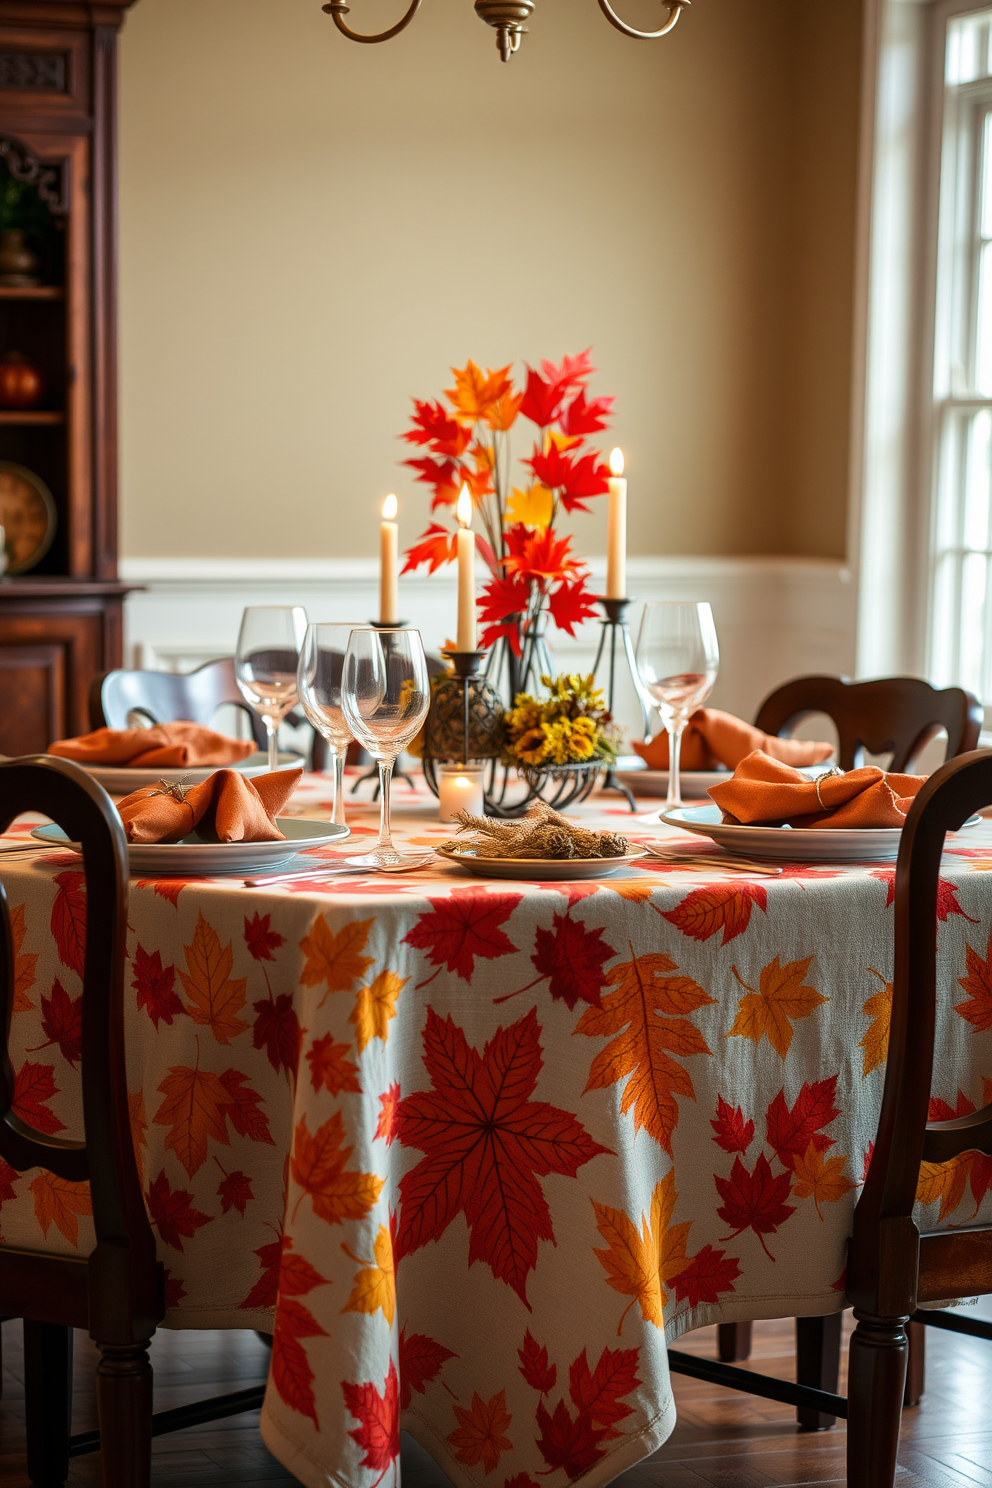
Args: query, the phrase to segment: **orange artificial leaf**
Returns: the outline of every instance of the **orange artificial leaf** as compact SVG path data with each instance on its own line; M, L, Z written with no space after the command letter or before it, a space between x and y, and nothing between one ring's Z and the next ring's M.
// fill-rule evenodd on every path
M586 1009L574 1030L588 1036L613 1036L593 1061L585 1090L604 1089L626 1078L620 1109L625 1112L633 1107L635 1132L643 1127L671 1156L671 1135L678 1122L677 1094L695 1100L693 1083L686 1068L671 1057L712 1053L698 1029L684 1016L716 1001L689 977L666 975L678 968L663 952L639 956L608 971L604 982L616 989L602 996L601 1006Z
M872 1020L871 1025L860 1042L863 1052L863 1076L867 1077L873 1070L886 1061L887 1057L893 998L893 984L885 981L881 974L872 968L868 968L869 972L878 978L882 985L879 991L865 1001L862 1012Z
M764 967L760 974L759 991L755 991L744 982L734 965L731 970L747 994L740 1001L735 1021L727 1036L740 1036L759 1043L763 1034L783 1060L791 1045L793 1033L791 1020L807 1017L829 999L802 983L813 960L813 956L781 965L777 954L773 961Z
M523 400L523 394L510 391L501 396L491 407L485 417L484 421L489 428L496 432L506 432L512 427L518 417Z
M970 944L966 945L966 955L967 975L959 980L959 984L968 995L968 1000L955 1006L955 1010L979 1031L988 1031L992 1026L992 933L990 936L986 956L983 960Z
M350 991L356 980L362 978L375 959L362 955L373 923L372 919L350 922L335 934L330 929L325 917L318 915L309 933L299 942L306 959L300 981L306 986L316 986L325 983L328 990L318 1006L322 1006L330 992Z
M451 368L456 387L444 391L456 410L456 416L460 422L471 424L487 418L501 401L513 389L509 378L510 364L494 371L487 369L485 373L470 359L464 369Z
M43 1171L28 1185L34 1201L35 1216L46 1238L53 1223L72 1246L78 1248L78 1216L92 1214L92 1207L88 1182L69 1182L48 1171Z
M146 1156L148 1151L147 1132L147 1121L144 1095L142 1091L128 1093L129 1116L136 1161L142 1185L146 1180Z
M10 923L13 942L14 958L14 980L13 1013L30 1010L35 1006L26 995L35 983L38 953L21 953L26 931L25 914L25 904L13 907L10 911Z
M813 1198L818 1215L823 1219L820 1202L836 1202L856 1186L844 1173L848 1158L844 1155L826 1157L824 1151L811 1140L803 1156L794 1158L795 1181L791 1193L798 1198Z
M370 984L361 988L357 994L355 1007L349 1018L356 1028L356 1040L358 1051L362 1053L374 1037L385 1043L388 1037L388 1022L396 1017L395 1005L399 994L410 978L401 978L392 971L382 970Z
M209 1137L228 1147L227 1113L232 1103L230 1093L217 1075L207 1071L173 1066L158 1088L165 1097L154 1117L154 1122L170 1128L165 1144L166 1149L173 1151L189 1176L193 1177L207 1157Z
M496 1469L502 1455L513 1448L511 1441L502 1434L511 1423L512 1417L506 1410L505 1390L500 1390L486 1403L477 1393L473 1393L471 1409L467 1410L455 1404L454 1410L460 1426L448 1435L448 1440L455 1449L456 1460L468 1466L475 1466L481 1463L487 1476Z
M303 1191L296 1205L297 1210L305 1193L310 1195L315 1214L330 1224L359 1219L369 1212L379 1197L385 1181L372 1174L366 1174L346 1168L354 1149L343 1145L344 1127L340 1111L336 1113L314 1133L309 1133L305 1116L296 1127L291 1165L293 1178Z
M194 1022L211 1028L217 1041L225 1045L251 1025L237 1015L246 1003L246 979L230 977L233 964L232 943L222 946L216 932L199 911L192 943L184 948L188 971L180 970L179 975L190 1002L189 1013Z
M649 1216L641 1215L641 1233L624 1212L592 1201L598 1230L608 1248L594 1251L608 1275L608 1284L621 1294L633 1298L621 1317L617 1331L619 1335L628 1312L635 1303L639 1306L643 1320L661 1329L664 1325L663 1310L669 1299L663 1283L671 1282L689 1263L686 1247L691 1221L672 1226L670 1222L678 1195L674 1186L674 1171L670 1171L654 1189Z
M362 1262L345 1245L341 1247L349 1257L364 1266L356 1275L352 1292L342 1312L357 1312L371 1315L381 1310L388 1324L392 1325L395 1313L396 1292L393 1251L390 1233L385 1225L379 1224L373 1248L374 1258L373 1262Z
M916 1199L919 1204L928 1206L940 1199L938 1222L942 1222L957 1209L964 1195L975 1157L974 1153L964 1153L948 1162L937 1164L926 1162L921 1163Z

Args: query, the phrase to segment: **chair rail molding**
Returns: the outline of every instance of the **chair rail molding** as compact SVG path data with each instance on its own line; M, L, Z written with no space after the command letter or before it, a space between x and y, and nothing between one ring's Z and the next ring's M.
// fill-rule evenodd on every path
M855 657L855 590L850 571L839 561L774 556L770 557L633 557L628 564L629 588L637 601L709 599L713 607L721 645L721 671L712 703L749 719L766 693L789 677L810 672L851 673ZM377 615L379 567L375 559L226 559L131 556L120 563L123 578L143 588L127 598L125 612L125 665L180 672L233 652L243 607L252 603L305 605L312 619L366 624ZM454 568L430 576L408 574L400 580L400 607L403 617L422 631L427 649L437 652L453 632L457 613ZM574 637L551 631L553 659L557 670L589 671L600 635L598 622L587 622ZM617 708L621 723L633 728L637 712L632 687ZM605 583L606 558L591 558L594 592ZM633 609L635 640L640 606Z

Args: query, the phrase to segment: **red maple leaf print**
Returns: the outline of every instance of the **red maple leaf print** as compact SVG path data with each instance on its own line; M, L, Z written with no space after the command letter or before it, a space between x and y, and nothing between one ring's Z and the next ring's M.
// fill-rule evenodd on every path
M469 1045L462 1030L429 1007L424 1035L424 1061L434 1088L406 1097L398 1107L399 1141L427 1154L400 1182L402 1204L395 1260L439 1238L457 1215L464 1212L470 1233L469 1264L482 1260L526 1302L526 1277L536 1264L538 1239L554 1240L551 1217L538 1177L558 1173L574 1178L580 1166L607 1150L591 1138L573 1114L531 1099L542 1064L540 1030L534 1009L507 1029L500 1027L481 1053Z
M554 1000L563 1000L570 1011L579 1000L599 1008L605 980L602 967L617 954L603 939L603 929L587 929L567 914L554 913L552 931L537 926L532 962L538 973L538 978L519 991L526 992L542 980L549 979L549 991ZM521 994L512 993L493 1000L498 1003Z
M735 1290L733 1283L740 1274L740 1267L737 1259L726 1256L725 1252L707 1245L673 1278L677 1302L687 1301L691 1309L703 1303L717 1303L721 1293Z
M51 913L51 928L61 963L82 977L84 964L86 912L85 873L80 871L67 871L57 875L54 880L57 890Z
M294 1253L291 1236L285 1236L255 1250L264 1270L246 1299L239 1306L245 1310L268 1309L275 1306L278 1294L288 1297L297 1297L306 1295L317 1287L328 1283L305 1258Z
M28 1052L37 1052L54 1044L58 1045L63 1058L75 1068L82 1051L82 994L71 1000L60 982L56 977L49 998L41 997L42 1025L46 1038L46 1043L34 1047Z
M394 1082L383 1095L379 1097L380 1112L374 1137L383 1139L387 1146L391 1146L397 1135L396 1126L397 1111L400 1099L400 1085Z
M61 1092L54 1082L54 1066L35 1063L28 1061L20 1068L15 1076L13 1096L11 1107L12 1113L37 1131L50 1135L65 1129L65 1125L49 1108L45 1103Z
M840 1113L835 1103L837 1075L824 1080L812 1083L804 1083L793 1106L789 1109L784 1097L784 1089L777 1094L768 1108L766 1124L767 1141L785 1167L792 1171L794 1166L793 1158L804 1156L810 1143L819 1151L826 1151L835 1141L823 1133L822 1128L834 1120Z
M256 1017L253 1028L253 1044L256 1049L265 1048L268 1059L277 1074L283 1069L288 1070L295 1085L302 1041L302 1030L290 994L280 994L274 999L263 999L253 1004Z
M311 1079L315 1092L325 1087L333 1096L345 1091L361 1094L358 1066L347 1058L351 1045L344 1043L335 1043L329 1034L315 1040L306 1057L311 1067Z
M147 879L137 881L135 888L152 888L155 894L171 903L174 907L178 908L178 899L181 892L186 886L203 882L203 878L184 879L170 878L161 880Z
M731 883L693 889L673 910L661 913L663 917L687 935L698 941L706 941L719 931L723 932L721 944L725 945L748 928L753 906L757 905L764 912L767 908L767 891L764 886L747 882Z
M164 1279L164 1293L165 1305L167 1310L175 1309L187 1294L181 1278L173 1277L170 1273L168 1267L163 1267Z
M729 1153L743 1153L747 1151L755 1135L755 1125L752 1119L745 1121L741 1107L733 1108L719 1095L717 1107L717 1118L710 1123L715 1133L713 1139L722 1150Z
M270 961L274 959L271 953L285 943L285 937L270 929L270 915L261 916L257 911L250 920L244 916L244 936L247 948L254 959L258 961Z
M416 1333L408 1335L402 1329L399 1341L399 1369L401 1389L400 1407L405 1411L411 1403L413 1390L422 1395L426 1393L426 1386L438 1376L444 1364L456 1354L425 1335Z
M938 881L936 908L938 923L944 923L951 914L958 914L973 923L979 922L965 913L958 902L958 886L941 877ZM870 876L886 884L887 888L886 907L891 907L894 901L896 868L872 870Z
M763 1152L758 1158L753 1174L749 1172L737 1157L728 1180L715 1175L715 1184L724 1203L717 1211L719 1217L733 1229L733 1233L725 1238L732 1239L749 1229L756 1234L769 1259L775 1260L764 1241L764 1235L775 1233L779 1227L796 1209L783 1201L791 1194L791 1172L774 1176Z
M154 1181L148 1194L148 1204L152 1222L157 1226L161 1240L183 1253L183 1240L192 1237L198 1228L210 1222L213 1218L191 1207L193 1195L183 1190L172 1190L163 1169Z
M347 1410L360 1422L359 1426L348 1433L365 1453L361 1465L379 1472L376 1484L381 1481L389 1467L400 1452L398 1379L394 1363L391 1358L381 1396L372 1382L360 1384L341 1382Z
M419 987L426 985L437 976L442 966L468 983L471 979L476 958L492 960L514 952L516 948L500 928L521 902L522 896L517 894L490 894L484 890L467 890L443 899L429 899L433 912L421 914L416 924L403 938L404 942L427 953L430 964L439 969Z
M244 1172L236 1171L224 1176L218 1188L218 1196L221 1201L222 1213L226 1214L234 1207L240 1214L244 1216L248 1202L254 1198L250 1180Z
M19 1174L2 1159L0 1159L0 1207L6 1202L16 1198L13 1185L21 1175Z
M313 1386L314 1374L301 1340L316 1337L327 1337L326 1332L302 1303L280 1292L277 1308L273 1340L270 1377L281 1398L290 1408L312 1420L319 1430Z
M277 1299L282 1243L279 1239L256 1249L254 1253L259 1257L263 1267L262 1274L246 1298L238 1305L242 1309L250 1310L259 1309L267 1309L275 1306Z
M139 943L136 948L133 963L134 978L131 984L137 995L137 1005L146 1009L157 1030L161 1021L171 1026L174 1016L186 1014L186 1008L174 989L175 966L163 967L159 951L149 954Z
M231 1104L227 1109L227 1114L235 1131L240 1135L249 1137L253 1141L274 1146L266 1114L260 1109L262 1098L259 1093L245 1083L247 1078L242 1072L230 1069L220 1075L220 1081L231 1097Z
M613 1429L617 1423L632 1413L632 1408L621 1399L637 1388L641 1382L637 1374L639 1352L638 1348L612 1350L605 1347L593 1372L589 1371L585 1348L569 1368L569 1394L579 1413L588 1413L595 1424L605 1429L603 1439L612 1439L620 1434Z
M550 1470L563 1469L570 1480L580 1477L606 1454L599 1444L604 1438L605 1432L596 1429L589 1413L582 1411L574 1421L564 1402L559 1400L552 1415L544 1408L543 1400L537 1405L536 1420L541 1433L536 1443Z
M528 1329L525 1334L523 1345L518 1351L520 1362L519 1371L526 1383L541 1394L547 1394L554 1388L557 1378L557 1367L549 1362L548 1349L544 1346L539 1346Z

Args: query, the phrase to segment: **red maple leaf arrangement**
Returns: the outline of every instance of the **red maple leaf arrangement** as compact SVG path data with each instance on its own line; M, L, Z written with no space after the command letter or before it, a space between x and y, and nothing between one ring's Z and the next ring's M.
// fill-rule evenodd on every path
M594 372L588 351L557 364L544 360L539 371L528 366L525 388L515 387L509 366L482 370L470 360L464 369L452 369L456 385L442 395L449 403L415 400L411 426L401 438L418 449L417 456L403 462L432 493L432 512L455 506L462 487L468 487L483 533L477 545L492 574L481 595L482 645L487 648L503 636L519 657L543 611L571 636L576 625L597 614L588 589L588 570L571 550L571 536L556 533L561 515L589 511L586 501L606 492L609 473L597 449L586 448L587 437L604 430L615 399L608 397L587 398L587 384ZM456 533L435 520L407 552L404 573L425 565L431 573L455 558ZM528 419L537 431L520 489L511 487L509 435L518 418Z
M553 1173L575 1178L579 1168L606 1149L592 1139L573 1114L532 1098L543 1062L535 1009L507 1028L500 1027L480 1054L448 1016L443 1020L428 1006L423 1059L433 1087L406 1097L396 1108L396 1130L399 1141L426 1154L400 1182L401 1208L395 1251L396 1262L438 1238L459 1214L464 1214L470 1234L469 1264L482 1260L526 1302L527 1275L536 1265L538 1240L555 1240L551 1217L539 1179Z

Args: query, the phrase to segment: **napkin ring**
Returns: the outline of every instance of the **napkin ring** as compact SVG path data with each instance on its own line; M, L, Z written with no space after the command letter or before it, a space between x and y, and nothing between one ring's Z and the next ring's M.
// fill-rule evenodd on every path
M831 769L823 773L815 778L814 783L818 802L823 811L827 811L830 809L823 801L821 794L821 783L826 780L835 777L841 777L848 773L838 766L836 766Z
M157 782L157 786L148 793L152 796L168 796L181 804L185 804L187 792L183 779L171 782L161 779Z

